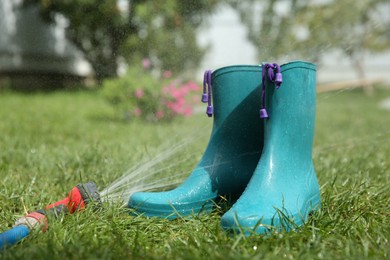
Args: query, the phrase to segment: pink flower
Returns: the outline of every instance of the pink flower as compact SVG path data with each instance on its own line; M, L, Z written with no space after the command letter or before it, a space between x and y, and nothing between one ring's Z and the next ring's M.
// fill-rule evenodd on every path
M181 105L179 106L184 106L185 104L185 99L182 97L181 97L176 100L177 104Z
M182 91L179 89L174 88L170 89L170 95L175 98L177 99L182 97Z
M160 110L156 112L156 118L159 119L163 118L164 116L164 112L161 110Z
M162 89L162 93L165 95L169 93L169 86L164 86Z
M142 61L142 65L144 69L150 69L152 64L151 65L151 60L148 58L144 58Z
M168 70L167 70L163 72L163 78L168 79L166 78L170 78L172 76L172 72Z
M142 89L137 89L135 92L135 97L138 99L142 98L144 95L144 90Z
M184 103L184 100L182 99L180 99L175 102L167 102L166 106L175 114L182 114L183 107Z
M141 109L137 107L138 108L133 109L135 110L133 111L135 116L138 117L142 114L142 110Z
M195 83L196 82L190 81L185 85L191 90L194 91L198 91L200 90L200 86Z
M175 103L170 101L166 103L166 107L172 110L173 110L174 106L175 108Z
M182 114L186 117L190 116L192 113L192 108L188 106L183 109L183 113Z
M192 99L193 103L198 104L200 101L198 96L193 96Z

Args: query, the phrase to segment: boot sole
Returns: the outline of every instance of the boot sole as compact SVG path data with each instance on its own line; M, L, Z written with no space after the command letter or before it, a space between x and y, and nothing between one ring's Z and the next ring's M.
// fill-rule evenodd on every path
M214 199L209 199L211 200L197 202L193 203L183 203L176 205L170 203L162 205L148 204L147 201L137 205L128 205L132 208L137 209L131 213L134 215L140 215L148 217L156 217L168 219L170 220L178 218L190 217L202 213L210 213L215 205Z

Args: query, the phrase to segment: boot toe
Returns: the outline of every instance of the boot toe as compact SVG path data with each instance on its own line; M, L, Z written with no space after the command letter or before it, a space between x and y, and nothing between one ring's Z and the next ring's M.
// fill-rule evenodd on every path
M170 219L174 219L179 217L191 215L196 214L202 211L210 212L214 204L213 198L207 199L201 198L190 198L189 196L185 196L185 194L171 194L175 191L169 192L139 192L135 193L131 196L128 204L130 208L134 209L136 214L141 214L145 216L152 217L160 217Z
M288 231L293 230L304 224L308 217L310 212L318 210L321 206L318 194L317 199L308 200L303 204L297 207L285 207L279 210L274 207L270 207L270 205L264 206L265 205L254 207L260 210L256 212L247 207L241 207L241 205L237 205L223 215L221 219L221 225L225 230L237 233L244 233L245 235L256 234L263 234L277 231L278 232L283 230Z
M269 228L262 223L264 219L260 216L256 215L244 216L240 215L235 212L229 212L225 213L221 219L221 225L224 230L230 232L237 234L242 233L248 236L255 233L258 234L264 234L269 232Z
M236 212L229 212L223 216L221 220L221 224L224 229L236 233L242 233L246 235L257 234L262 234L271 233L275 231L280 231L284 230L289 231L296 228L304 223L304 218L299 214L290 215L284 214L278 214L278 212L274 212L273 214L266 214L262 215L258 214L236 214Z

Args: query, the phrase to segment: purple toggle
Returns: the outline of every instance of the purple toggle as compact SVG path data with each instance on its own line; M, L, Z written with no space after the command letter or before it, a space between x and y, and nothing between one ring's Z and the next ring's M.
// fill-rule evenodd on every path
M272 65L270 65L269 67L268 65L267 74L268 72L268 77L270 80L274 79L275 75L274 76L274 71Z
M261 108L263 109L260 109L260 118L263 119L264 118L268 118L269 117L267 112L265 108Z
M207 109L206 114L209 116L207 117L212 117L213 113L213 108L210 104L208 107L207 105Z
M265 107L265 96L266 88L265 86L266 76L268 76L268 78L271 82L275 83L277 90L281 85L283 80L282 78L282 74L280 70L280 66L276 63L270 64L267 63L262 66L262 93L261 97L262 99L262 105L260 111L260 118L268 118L269 116Z
M202 100L201 98L202 103L207 103L208 101L208 97L207 93L203 93L202 96Z
M210 70L206 70L204 74L203 87L202 102L205 103L207 102L208 104L207 108L206 113L209 117L212 117L213 112L212 101L212 87L211 83L212 79L212 71Z
M208 79L211 72L210 70L206 70L204 74L203 83L203 92L201 101L204 103L208 102L208 98L207 89Z
M276 87L279 88L283 80L282 79L282 75L279 71L279 73L276 73L275 79Z

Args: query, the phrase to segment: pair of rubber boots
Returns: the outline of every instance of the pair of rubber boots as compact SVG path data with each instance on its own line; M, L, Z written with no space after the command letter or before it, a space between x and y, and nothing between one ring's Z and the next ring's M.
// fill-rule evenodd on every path
M301 225L307 220L309 213L321 207L319 186L312 162L312 150L315 118L316 96L316 68L314 64L300 61L295 61L283 65L269 64L258 66L228 66L205 74L206 84L209 88L208 94L203 95L204 101L208 101L207 113L214 116L214 122L210 140L202 158L187 180L174 190L163 192L136 192L130 197L129 206L137 212L147 216L154 216L172 219L181 216L196 214L202 211L210 211L221 196L231 198L236 203L220 218L223 229L245 234L266 233L273 230L291 230ZM211 104L211 92L212 94L213 108Z

